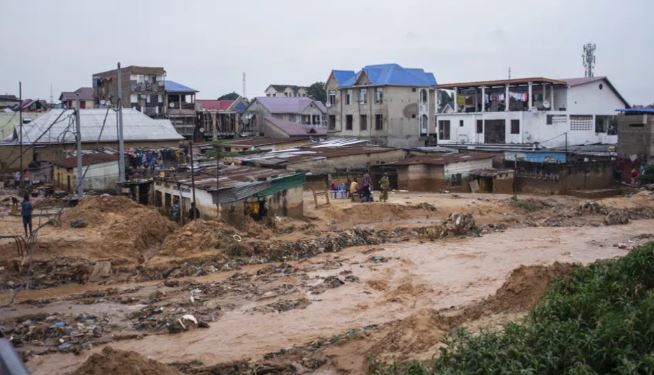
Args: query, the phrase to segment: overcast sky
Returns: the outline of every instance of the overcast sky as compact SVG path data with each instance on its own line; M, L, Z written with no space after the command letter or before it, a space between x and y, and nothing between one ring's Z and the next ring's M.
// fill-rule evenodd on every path
M242 92L242 72L247 74L247 97L261 96L269 83L308 85L316 81L325 81L331 69L360 69L363 65L394 62L409 67L420 67L434 73L439 83L506 78L509 65L513 77L540 76L559 78L583 76L581 57L582 45L591 41L597 44L596 75L607 75L631 104L648 104L654 102L652 63L654 59L654 0L648 0L367 0L280 0L216 1L178 0L36 1L2 0L0 31L0 93L17 93L18 80L23 82L24 97L49 99L51 84L56 100L61 91L72 91L81 86L91 86L92 73L114 68L117 60L126 65L164 66L168 78L199 90L198 98L214 98L231 91Z

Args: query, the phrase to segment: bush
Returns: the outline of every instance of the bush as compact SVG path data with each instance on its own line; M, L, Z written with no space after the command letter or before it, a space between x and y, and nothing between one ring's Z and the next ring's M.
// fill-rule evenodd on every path
M394 364L376 372L380 374L539 374L654 373L654 242L632 250L627 256L617 260L599 261L589 266L576 269L568 280L554 282L543 300L520 322L507 324L500 332L483 331L476 335L460 330L446 340L447 347L429 368L415 362L403 365Z

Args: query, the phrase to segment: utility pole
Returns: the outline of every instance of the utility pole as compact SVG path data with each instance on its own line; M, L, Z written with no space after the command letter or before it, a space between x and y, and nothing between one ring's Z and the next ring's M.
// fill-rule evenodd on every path
M192 201L194 205L196 201L195 181L194 174L193 148L193 141L189 142L190 165L191 173L192 195Z
M244 71L242 74L242 94L243 98L246 98L246 74Z
M76 108L75 113L77 148L76 154L77 160L77 191L78 199L82 198L84 188L83 187L82 147L81 129L80 116L80 109L79 92L76 95Z
M19 177L20 175L20 186L23 182L23 124L22 109L23 105L22 100L22 83L23 82L19 81L19 128L20 160Z
M118 98L117 102L118 106L117 121L117 134L119 147L119 183L123 184L126 180L125 173L125 157L124 155L125 149L124 145L123 130L122 103L122 79L121 66L119 61L117 64L117 88Z

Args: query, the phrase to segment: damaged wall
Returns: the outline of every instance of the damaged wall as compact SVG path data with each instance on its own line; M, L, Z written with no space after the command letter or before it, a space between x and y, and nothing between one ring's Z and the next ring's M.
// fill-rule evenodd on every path
M516 173L516 187L518 192L526 193L545 194L566 194L572 190L587 190L609 188L615 184L614 175L615 162L611 161L598 162L575 164L540 164L534 163L518 162Z

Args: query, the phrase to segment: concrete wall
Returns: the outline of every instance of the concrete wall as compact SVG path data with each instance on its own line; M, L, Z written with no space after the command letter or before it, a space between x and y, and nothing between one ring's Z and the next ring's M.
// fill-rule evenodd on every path
M629 158L634 155L639 158L647 161L651 164L653 162L654 148L654 137L651 136L654 131L654 115L643 114L631 115L622 114L618 116L618 143L617 152L619 157L625 158Z
M376 143L393 147L411 147L424 145L427 136L434 133L434 103L435 97L433 89L425 88L428 92L428 101L423 104L420 100L420 92L422 88L387 86L379 87L367 87L367 103L363 104L359 102L359 93L361 88L355 88L337 89L335 80L330 78L326 85L327 92L336 91L336 102L328 107L327 116L331 115L335 116L335 129L331 129L335 135L340 136L363 138L369 139ZM419 118L423 114L427 116L427 127L425 135L421 135ZM375 115L382 115L382 130L377 130L375 124ZM353 123L352 130L346 130L346 115L352 115ZM382 103L375 103L376 92L377 88L382 88ZM361 126L361 115L366 115L367 125L364 131ZM347 104L346 97L348 92L351 92L351 102Z
M577 164L553 165L530 163L518 163L518 169L516 173L516 184L518 192L526 193L547 194L566 194L572 190L588 190L608 188L615 184L614 175L614 162L609 161L603 162Z
M118 161L96 164L88 166L88 171L86 166L83 167L83 172L86 171L84 179L84 190L88 191L92 190L99 191L115 190L118 179ZM71 192L75 191L78 181L77 168L66 168L55 166L53 168L53 177L54 183L57 188ZM70 186L67 184L70 180Z
M492 164L492 158L482 160L469 161L458 163L451 163L444 166L424 164L416 164L397 167L398 183L398 188L411 191L439 191L445 189L461 191L469 191L468 180L470 171L477 169L491 168ZM457 174L461 174L461 185L452 185L452 177Z

